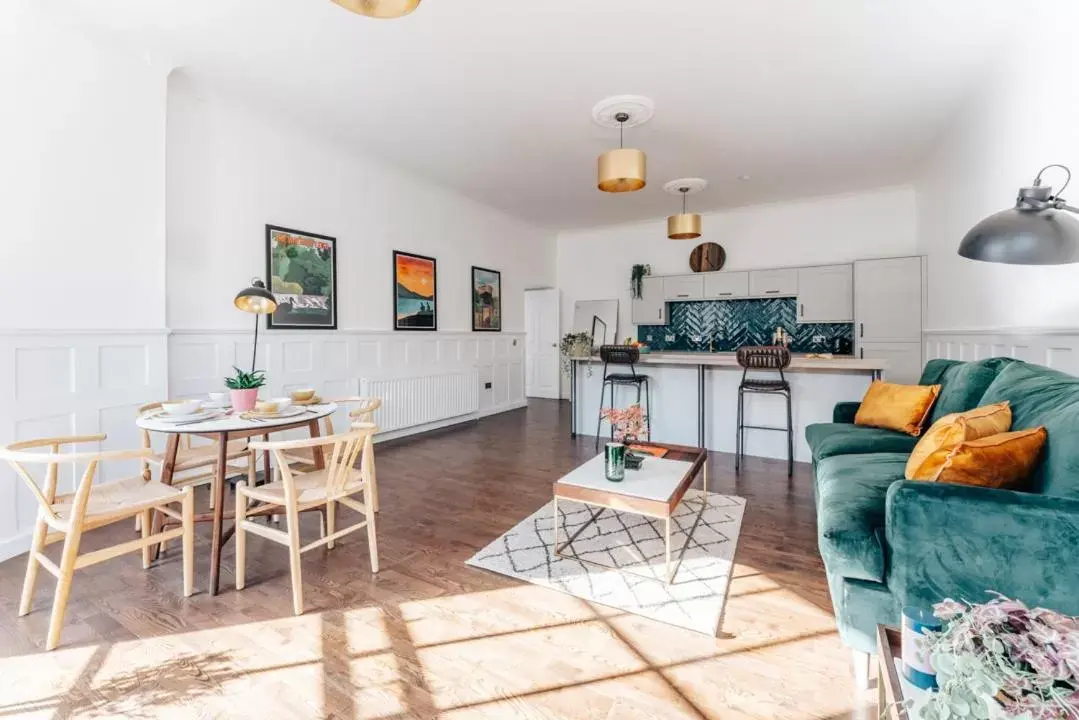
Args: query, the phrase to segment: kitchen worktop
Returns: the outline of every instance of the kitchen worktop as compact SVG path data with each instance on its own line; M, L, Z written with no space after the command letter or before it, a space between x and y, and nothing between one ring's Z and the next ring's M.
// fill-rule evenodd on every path
M639 364L671 365L701 365L723 367L738 367L736 353L730 352L657 351L641 354ZM803 354L792 354L790 370L871 371L882 371L887 369L887 361L882 359L863 359L852 356L837 355L831 358L808 357ZM602 362L598 355L572 358L577 361Z

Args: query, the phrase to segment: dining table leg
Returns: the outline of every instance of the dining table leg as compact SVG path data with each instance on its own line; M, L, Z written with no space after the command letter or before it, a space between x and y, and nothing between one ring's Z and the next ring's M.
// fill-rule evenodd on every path
M312 450L315 469L320 470L325 468L325 458L322 446L315 446ZM309 421L308 425L311 438L317 438L321 436L319 423L317 419Z
M218 433L217 443L218 449L216 472L212 490L215 501L213 511L211 549L209 594L213 597L218 593L222 546L222 531L225 497L224 489L226 485L228 432Z
M264 450L263 453L264 475L263 480L263 484L269 483L273 481L271 470L271 459L269 450ZM263 442L269 442L271 436L267 433L262 436Z
M163 485L172 486L175 465L179 447L180 434L176 433L169 433L167 437L165 452L159 480ZM155 509L152 514L152 534L157 534L161 532L163 520L162 513ZM152 550L152 559L156 561L160 554L161 544L155 544Z

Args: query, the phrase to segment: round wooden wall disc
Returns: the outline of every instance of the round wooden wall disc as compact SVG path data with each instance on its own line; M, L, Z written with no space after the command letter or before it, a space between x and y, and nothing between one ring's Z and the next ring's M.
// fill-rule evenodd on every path
M690 267L694 272L705 272L721 270L726 261L725 251L719 244L711 242L707 242L697 245L691 252L689 261Z

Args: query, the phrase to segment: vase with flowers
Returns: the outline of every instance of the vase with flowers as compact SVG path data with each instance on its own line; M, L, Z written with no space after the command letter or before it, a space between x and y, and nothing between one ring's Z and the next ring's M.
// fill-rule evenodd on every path
M925 641L939 688L929 699L921 714L923 720L978 719L1003 717L1036 720L1074 720L1079 718L1079 619L1042 608L1029 609L1023 602L999 596L985 603L971 604L947 599L934 606L934 614L944 622L941 632L927 632Z

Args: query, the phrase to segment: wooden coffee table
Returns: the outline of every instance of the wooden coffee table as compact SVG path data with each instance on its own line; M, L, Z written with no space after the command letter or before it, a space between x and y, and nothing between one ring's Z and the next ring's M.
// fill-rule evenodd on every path
M655 443L632 443L636 445L662 448L668 451L664 458L647 457L639 470L626 469L624 481L618 482L608 481L604 474L604 454L597 455L554 483L554 533L553 542L555 554L560 556L587 527L596 522L605 510L626 512L664 520L665 560L665 574L667 585L673 581L678 565L707 505L705 500L672 569L671 560L671 517L699 472L703 477L703 490L707 494L707 451L701 448ZM558 503L560 499L578 502L598 508L585 523L575 530L562 545L558 545L559 525ZM614 569L619 569L574 555L573 559Z

